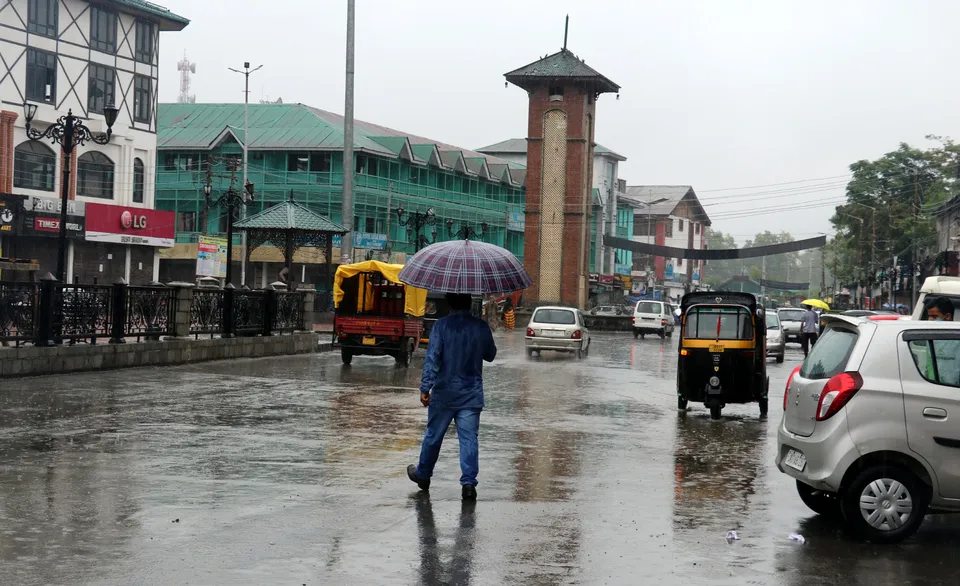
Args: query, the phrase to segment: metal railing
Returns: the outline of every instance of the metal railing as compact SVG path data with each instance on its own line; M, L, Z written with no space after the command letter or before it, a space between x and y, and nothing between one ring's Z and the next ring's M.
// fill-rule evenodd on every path
M208 335L212 338L217 334L222 332L223 305L223 289L194 289L191 296L190 317L190 334L197 338L201 335Z
M0 283L0 344L7 345L12 341L17 347L26 342L33 342L37 334L37 313L39 290L35 284L22 284Z

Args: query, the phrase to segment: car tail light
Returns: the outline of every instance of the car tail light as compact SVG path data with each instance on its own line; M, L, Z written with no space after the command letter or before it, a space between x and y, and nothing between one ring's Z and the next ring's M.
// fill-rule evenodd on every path
M831 417L844 407L862 386L863 382L861 375L857 372L847 372L836 375L828 380L820 395L816 416L816 421L822 421Z
M661 325L665 325L665 323L666 323L664 319L661 319Z
M899 320L901 316L897 315L872 315L867 318L872 321L894 321Z
M793 370L789 376L786 385L784 392L783 409L786 410L790 386L794 377L800 370L802 366L796 366Z
M632 323L634 324L636 323L636 319L635 315L632 319Z
M528 327L526 333L527 337L535 337L535 333L533 329L533 328Z
M582 332L581 330L578 330L574 331L571 337L573 339L581 339L582 337Z

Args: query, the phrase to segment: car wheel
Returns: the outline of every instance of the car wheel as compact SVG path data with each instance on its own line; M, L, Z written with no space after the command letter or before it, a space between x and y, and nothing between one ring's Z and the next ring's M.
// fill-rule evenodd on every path
M760 416L763 417L767 416L768 412L768 399L764 398L759 400L759 404Z
M928 506L930 489L911 472L898 466L878 465L863 470L844 490L840 498L840 505L847 528L856 536L875 543L896 543L913 535L921 525Z
M584 356L584 352L582 348L578 348L575 352L575 355L578 360L582 359Z
M353 352L346 348L342 348L341 353L342 363L345 365L351 365L353 357Z
M718 404L711 404L709 407L711 419L715 420L719 420L721 417L721 413L722 407Z
M664 339L666 335L665 332L665 330L660 330L658 333L660 339Z
M835 494L817 490L797 479L796 484L797 491L801 499L806 506L814 512L822 516L833 519L841 519L840 499Z
M644 333L640 333L639 335L641 339L645 339L645 335Z
M688 403L688 400L682 396L678 396L678 410L685 411L687 407Z
M667 331L666 336L668 338L672 338L673 332L672 330L668 332Z
M526 351L526 354L528 358L532 358L534 351L534 350L528 348Z
M785 358L783 353L782 353L776 356L776 363L779 364L783 363Z
M640 333L638 331L634 330L633 333L633 335L635 339L639 337L640 335Z

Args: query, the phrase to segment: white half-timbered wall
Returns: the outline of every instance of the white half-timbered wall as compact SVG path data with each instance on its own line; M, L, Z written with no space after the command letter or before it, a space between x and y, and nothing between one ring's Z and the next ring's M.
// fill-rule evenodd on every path
M88 113L88 78L90 63L106 65L116 70L114 101L119 110L110 144L102 146L88 144L77 149L78 156L90 150L100 151L114 162L114 200L78 197L87 201L154 208L154 198L156 154L156 122L160 25L155 21L153 28L153 63L142 63L135 60L136 34L136 17L119 11L117 5L106 2L105 7L118 12L116 54L107 54L91 48L91 3L81 0L59 0L58 34L56 39L28 32L28 0L0 0L0 99L3 109L17 112L19 116L15 125L14 147L27 140L22 106L26 92L26 49L31 47L56 54L58 67L56 85L55 106L38 102L37 114L32 123L35 128L42 129L71 110L94 132L104 132L106 128L103 115ZM151 120L146 123L134 121L134 74L151 78ZM145 170L143 204L133 203L133 167L135 157L142 160ZM30 195L55 196L60 194L59 147L51 145L59 157L54 193L17 188L15 192Z

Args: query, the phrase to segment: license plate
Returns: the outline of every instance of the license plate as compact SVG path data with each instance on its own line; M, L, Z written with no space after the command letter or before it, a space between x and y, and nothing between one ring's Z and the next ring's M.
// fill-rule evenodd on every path
M655 318L649 317L643 317L642 320L649 321L654 321Z
M544 330L542 334L546 337L557 338L566 338L566 332L562 330Z
M784 460L784 464L799 471L803 471L805 467L806 461L805 455L798 451L794 450L790 450Z
M723 353L724 351L724 345L720 344L711 344L709 347L709 352L714 353Z
M362 342L363 345L376 345L376 338L374 337L363 337Z

